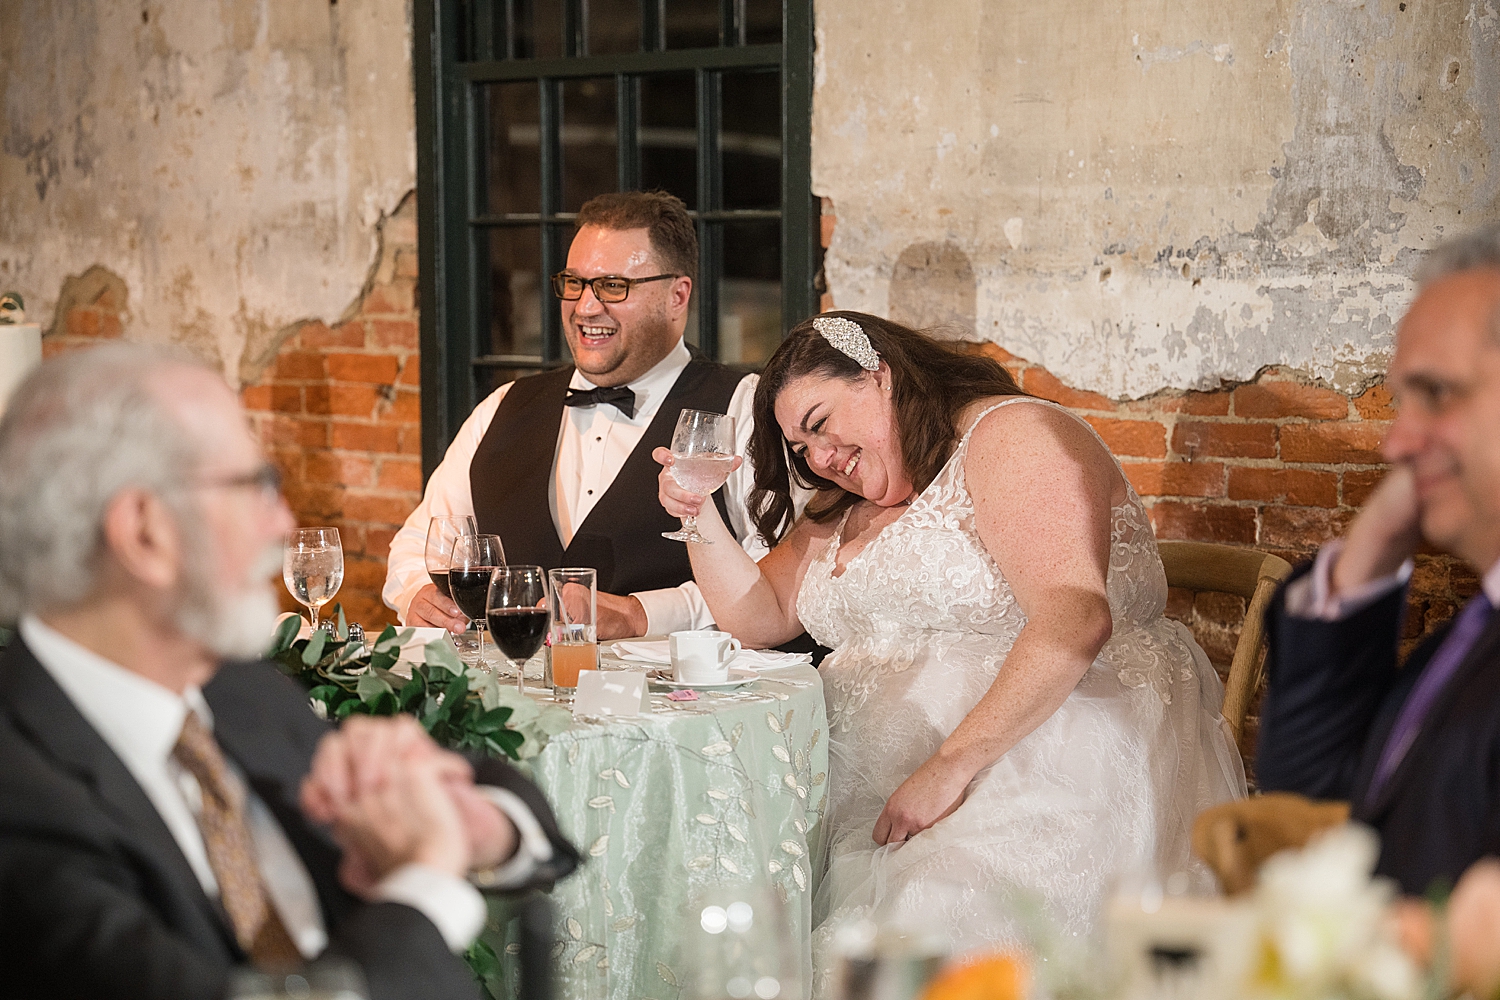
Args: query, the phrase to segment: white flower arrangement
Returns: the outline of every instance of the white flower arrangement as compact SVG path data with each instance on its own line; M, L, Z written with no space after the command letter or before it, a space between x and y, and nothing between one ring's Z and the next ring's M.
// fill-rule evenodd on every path
M1227 951L1239 952L1239 966L1244 972L1242 995L1253 1000L1419 1000L1424 991L1423 976L1398 944L1395 927L1386 914L1396 892L1389 880L1371 877L1379 851L1376 836L1365 827L1349 824L1330 830L1300 851L1284 851L1265 862L1251 900L1250 941L1223 942Z

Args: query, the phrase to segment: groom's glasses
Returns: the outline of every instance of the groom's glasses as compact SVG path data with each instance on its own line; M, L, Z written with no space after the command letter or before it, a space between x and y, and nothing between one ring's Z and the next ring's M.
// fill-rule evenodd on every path
M581 298L585 287L591 287L597 299L603 303L616 303L625 301L634 285L680 277L676 274L661 274L647 277L631 278L618 275L602 275L589 279L564 271L553 275L552 281L555 294L562 300L573 301Z

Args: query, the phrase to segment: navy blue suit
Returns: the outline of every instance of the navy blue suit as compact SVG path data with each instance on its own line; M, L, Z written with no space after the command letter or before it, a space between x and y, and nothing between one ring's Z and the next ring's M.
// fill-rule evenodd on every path
M1261 717L1257 771L1261 789L1293 792L1318 799L1349 799L1353 819L1373 827L1382 837L1377 873L1394 878L1406 893L1421 894L1437 881L1455 882L1468 866L1485 854L1500 854L1500 615L1493 616L1429 711L1411 747L1386 784L1372 796L1370 780L1397 716L1419 675L1447 633L1447 626L1415 648L1405 665L1397 665L1397 646L1406 593L1400 589L1338 623L1296 619L1285 612L1285 587L1273 601L1267 615L1269 685ZM1293 580L1309 571L1303 566Z

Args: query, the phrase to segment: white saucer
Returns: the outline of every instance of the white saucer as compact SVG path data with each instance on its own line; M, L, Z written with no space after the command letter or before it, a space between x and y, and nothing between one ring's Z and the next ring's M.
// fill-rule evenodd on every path
M649 676L652 684L674 689L713 690L729 690L760 679L756 671L740 668L730 668L728 681L705 683L693 683L672 679L670 666L651 672Z

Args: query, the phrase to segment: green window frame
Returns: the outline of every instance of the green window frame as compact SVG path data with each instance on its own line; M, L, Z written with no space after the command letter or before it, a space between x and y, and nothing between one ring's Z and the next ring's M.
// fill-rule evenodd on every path
M590 0L415 0L413 15L416 115L423 468L428 476L496 370L539 371L568 364L557 305L546 276L564 267L575 214L562 210L562 92L572 81L612 77L615 90L616 191L641 187L641 83L659 75L692 73L696 92L696 199L693 213L700 234L699 277L695 287L698 350L717 360L720 352L720 278L724 271L724 227L773 220L780 224L781 334L817 310L816 276L821 264L819 205L810 190L813 21L811 0L782 0L779 44L747 44L746 0L718 0L718 46L668 48L668 0L639 0L639 51L592 55L589 48ZM725 208L721 147L724 75L751 71L779 71L781 85L780 204L773 208ZM540 198L535 211L490 211L486 194L487 86L535 83ZM541 232L540 353L488 354L490 318L489 234L509 227L527 227ZM537 58L527 28L543 6L562 15L560 54Z

